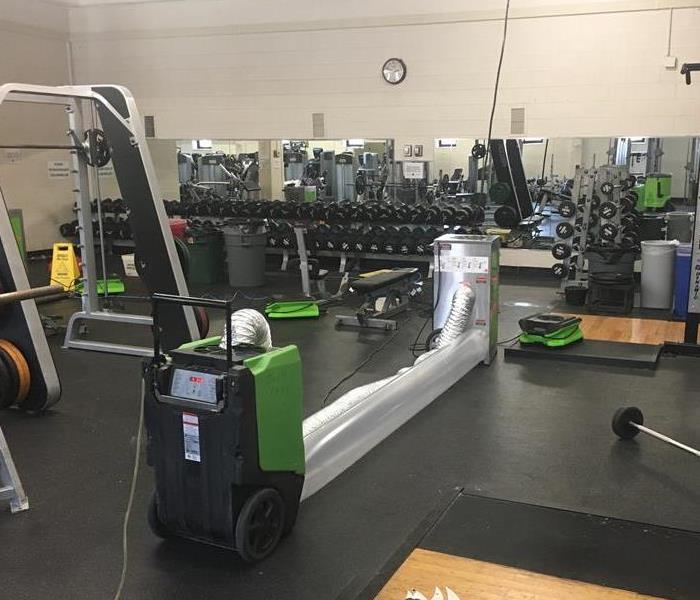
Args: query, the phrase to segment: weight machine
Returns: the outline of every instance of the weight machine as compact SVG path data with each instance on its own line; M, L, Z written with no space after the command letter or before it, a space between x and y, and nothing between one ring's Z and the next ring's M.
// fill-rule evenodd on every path
M60 145L27 144L11 146L17 148L65 150L70 152L80 251L83 264L82 310L72 315L67 326L64 347L150 357L153 348L78 338L81 324L93 321L152 327L151 316L111 312L101 307L97 287L98 283L91 211L91 178L97 198L98 220L102 221L98 168L111 161L123 198L128 202L136 254L140 256L142 278L149 291L176 294L187 296L188 292L146 142L143 122L132 95L126 88L117 86L43 86L20 84L0 85L0 108L7 102L65 107L70 144ZM163 310L162 318L164 347L172 348L200 337L192 307L172 305ZM0 235L6 253L13 264L14 285L19 289L29 288L24 269L21 275L15 265L20 261L3 198L0 192ZM38 314L32 302L33 309L23 307L26 315L29 310L34 330L41 326ZM103 278L107 278L102 227L99 234Z

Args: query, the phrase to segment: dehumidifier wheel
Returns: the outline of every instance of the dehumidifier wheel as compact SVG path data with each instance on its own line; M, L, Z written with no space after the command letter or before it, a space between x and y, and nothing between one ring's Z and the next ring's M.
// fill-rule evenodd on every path
M156 493L153 491L149 504L147 514L147 518L150 529L155 535L164 539L166 538L173 537L171 533L161 521L158 515Z
M238 516L235 529L235 537L237 550L244 561L251 563L260 561L270 555L277 546L284 531L285 517L285 506L280 494L273 488L262 488L248 498Z

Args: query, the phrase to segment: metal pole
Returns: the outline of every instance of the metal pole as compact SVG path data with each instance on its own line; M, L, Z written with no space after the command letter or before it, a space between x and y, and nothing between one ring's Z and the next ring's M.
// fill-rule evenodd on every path
M40 287L14 291L0 294L0 305L4 305L22 301L32 299L64 293L64 287L57 285L49 285Z
M0 145L0 149L27 149L50 150L65 150L84 151L84 147L73 145L56 145L34 144L21 144L11 145L3 144L5 145Z
M700 451L677 441L654 430L629 420L629 423L640 431L687 452L696 456L700 457Z

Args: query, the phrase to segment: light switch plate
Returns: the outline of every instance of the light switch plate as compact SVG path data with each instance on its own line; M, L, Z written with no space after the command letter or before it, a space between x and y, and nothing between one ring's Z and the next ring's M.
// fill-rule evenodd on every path
M677 57L673 56L667 56L665 59L665 68L671 70L675 70L677 67Z

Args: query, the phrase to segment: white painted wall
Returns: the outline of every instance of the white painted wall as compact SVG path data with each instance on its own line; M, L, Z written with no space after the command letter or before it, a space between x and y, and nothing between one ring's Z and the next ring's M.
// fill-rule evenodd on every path
M59 85L68 84L68 63L66 49L68 34L67 10L31 0L3 0L0 23L0 83L14 82ZM68 160L68 152L27 150L0 150L0 184L8 208L19 208L23 211L28 251L49 248L53 241L59 240L58 224L72 219L71 182L65 179L49 179L47 163L53 160ZM5 105L0 108L0 139L4 145L22 143L65 144L65 115L61 108L21 105Z
M369 137L485 137L501 33L502 0L425 2L397 0L369 3L305 0L292 3L245 0L185 0L70 9L75 71L79 82L99 80L123 83L132 89L145 114L155 114L158 135L174 139L201 136L223 138L311 138L311 113L324 113L326 138ZM669 0L615 2L559 0L522 0L514 2L495 124L495 136L509 135L510 108L524 106L527 137L700 134L700 85L686 87L678 72L664 69L668 43L669 7L682 3ZM676 9L670 51L682 61L700 60L700 10L693 8ZM391 56L401 56L408 64L408 78L397 87L380 80L380 65Z

